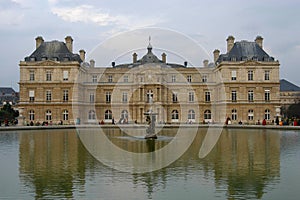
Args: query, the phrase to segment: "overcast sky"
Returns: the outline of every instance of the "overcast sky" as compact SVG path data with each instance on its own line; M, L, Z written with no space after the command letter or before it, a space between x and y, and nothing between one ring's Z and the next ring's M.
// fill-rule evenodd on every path
M300 43L300 1L292 0L263 0L244 1L240 0L217 0L211 1L189 0L153 0L149 1L139 0L123 1L115 0L21 0L0 0L0 39L1 43L0 54L1 64L0 87L11 86L18 91L19 71L19 62L35 50L35 36L42 36L45 41L59 40L64 41L65 36L70 35L74 38L74 53L84 48L88 57L97 45L102 43L112 36L123 32L146 27L155 27L176 31L192 39L210 54L208 59L212 60L212 53L214 49L220 49L222 53L226 53L226 39L229 35L233 35L237 41L244 40L253 41L258 34L264 38L264 48L270 56L274 57L281 63L280 77L288 80L295 84L300 85L299 71ZM152 38L155 47L160 48L159 43ZM98 59L95 64L103 64ZM170 37L170 44L174 43ZM147 44L148 34L145 38Z

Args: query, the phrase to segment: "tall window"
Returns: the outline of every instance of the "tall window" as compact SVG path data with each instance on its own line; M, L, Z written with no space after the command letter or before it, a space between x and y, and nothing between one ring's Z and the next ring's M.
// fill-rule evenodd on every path
M254 71L250 70L248 72L248 80L251 81L253 80L253 72Z
M94 103L95 101L95 97L94 93L90 93L89 97L90 97L89 101L90 99L90 103Z
M176 75L172 75L172 79L171 80L172 82L176 82Z
M130 78L126 75L122 78L125 78L122 80L126 83L128 83L129 79Z
M128 102L128 93L127 92L123 92L122 97L122 102L124 103Z
M192 82L192 77L193 76L189 75L187 77L187 82Z
M231 80L236 80L236 71L234 70L232 71L231 72Z
M172 120L178 120L179 118L179 114L178 110L173 110L172 113Z
M63 81L67 81L69 77L69 72L65 70L64 72L63 70Z
M63 120L68 120L68 116L69 118L68 114L68 110L63 110L63 114L62 112L63 116Z
M29 113L29 120L32 121L34 120L34 114L35 116L34 110L30 110Z
M51 81L52 79L52 71L48 70L46 72L46 81Z
M248 120L254 120L254 112L251 108L249 111L248 109Z
M189 97L188 95L189 101L190 102L194 102L194 92L189 92Z
M153 91L152 90L148 90L147 93L147 103L153 103Z
M211 119L211 111L209 110L205 110L204 115L204 119Z
M265 118L266 120L270 120L270 111L271 110L267 109L265 111Z
M121 113L121 119L128 119L128 111L127 110L123 110Z
M113 80L112 75L109 75L108 77L108 81L109 83L113 82Z
M52 97L52 93L51 90L47 90L46 93L46 101L51 101Z
M29 73L29 79L30 81L34 81L35 79L35 71L34 70L30 70Z
M178 98L177 93L174 92L172 95L172 99L173 103L174 103L178 102Z
M96 115L94 110L90 110L88 114L88 119L91 120L95 120L96 119Z
M237 120L237 110L236 109L232 109L232 120L235 120L233 121Z
M92 75L92 83L97 83L97 75Z
M202 78L202 82L207 82L207 75L203 75Z
M63 101L66 102L68 101L68 90L63 90Z
M210 92L205 92L205 100L206 102L210 102L211 100Z
M265 101L270 101L270 90L265 90Z
M52 114L51 110L47 110L46 113L46 121L48 121L52 120Z
M231 92L231 96L232 102L236 102L237 100L237 92L235 90Z
M112 111L110 110L106 110L105 113L105 120L111 120L112 118Z
M254 98L254 94L253 90L249 90L248 93L248 100L249 102L253 102Z
M29 100L30 102L34 102L35 98L35 94L34 90L30 90L29 93Z
M110 103L111 101L111 92L106 92L106 103Z
M195 111L191 109L191 110L188 111L188 119L191 120L195 120Z
M266 69L264 79L266 80L270 80L270 72L271 71L267 70Z

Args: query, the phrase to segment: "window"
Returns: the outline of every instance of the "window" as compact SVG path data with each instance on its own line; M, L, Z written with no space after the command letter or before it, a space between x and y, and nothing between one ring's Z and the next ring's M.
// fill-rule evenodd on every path
M187 77L187 82L192 82L192 77L193 76L189 75Z
M172 95L172 99L173 103L174 103L178 102L178 98L177 93L174 92Z
M51 110L47 110L46 113L46 121L48 121L52 120L52 115Z
M248 109L248 120L254 120L254 112L251 108L249 111Z
M232 71L231 72L231 80L236 80L236 71L234 70Z
M171 83L172 82L176 82L176 75L172 75Z
M63 101L66 102L68 101L68 90L63 90Z
M111 92L106 92L106 103L110 103L111 101Z
M211 111L209 110L205 110L204 115L204 119L211 119Z
M237 110L236 109L232 109L232 120L235 120L233 121L237 120Z
M254 71L250 70L248 72L248 81L252 81L253 79L253 72Z
M235 91L233 91L231 92L232 102L236 102L237 100L237 92Z
M195 120L195 111L191 109L191 110L188 111L188 119L191 120Z
M34 102L35 98L35 94L34 90L30 90L29 93L29 100L30 102Z
M109 75L108 77L108 81L109 83L113 82L113 80L112 75Z
M124 82L127 83L128 83L129 79L130 78L126 75L122 78L124 78Z
M194 102L194 92L189 92L189 97L188 95L189 101L190 102Z
M152 90L148 90L147 93L147 103L153 103L153 91Z
M179 114L178 110L173 110L172 113L172 120L178 120L179 118Z
M46 93L46 101L51 101L52 97L52 93L51 90L47 90Z
M207 82L207 75L203 75L202 78L202 82Z
M249 90L248 93L248 100L249 102L253 102L254 100L254 94L253 90Z
M34 81L35 79L35 74L34 70L30 70L29 73L29 79L30 81Z
M270 120L270 111L271 110L267 109L265 111L265 118L266 120Z
M270 80L270 72L271 71L267 70L266 69L264 79L266 80Z
M92 83L97 83L97 75L92 75Z
M121 119L125 119L128 120L128 111L127 110L123 110L121 113ZM127 122L128 122L128 121L127 120Z
M270 101L270 90L265 90L265 101Z
M63 71L63 80L66 81L68 80L69 72L67 71Z
M29 113L29 120L32 121L34 120L34 114L35 116L34 110L30 110Z
M48 70L46 72L46 81L51 81L52 79L52 71Z
M110 110L106 110L105 113L105 120L111 120L112 118L112 111Z
M90 93L89 97L90 103L94 103L95 102L95 98L94 93Z
M94 110L90 110L88 114L88 119L91 120L95 120L96 118L95 111Z
M210 102L211 98L210 97L210 92L205 92L205 100L206 102Z
M66 119L67 121L69 116L68 115L68 110L64 110L62 114L63 114L63 118L64 122Z
M128 101L128 93L127 92L123 92L122 97L122 102L125 103Z

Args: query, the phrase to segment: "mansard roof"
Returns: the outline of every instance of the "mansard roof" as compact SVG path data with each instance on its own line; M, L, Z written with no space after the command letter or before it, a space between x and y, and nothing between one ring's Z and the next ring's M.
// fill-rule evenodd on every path
M252 42L243 40L239 42L235 42L233 47L232 48L229 52L225 54L221 54L217 60L218 64L219 63L223 61L244 61L248 60L263 61L274 61L274 58L270 56L255 42Z
M45 60L64 61L77 61L81 63L82 61L79 55L78 54L74 54L71 52L69 50L64 42L57 41L55 40L56 41L44 42L29 56L25 58L25 61L40 61Z
M292 83L284 79L281 79L280 82L280 91L283 92L288 92L295 91L300 92L300 87L299 87Z

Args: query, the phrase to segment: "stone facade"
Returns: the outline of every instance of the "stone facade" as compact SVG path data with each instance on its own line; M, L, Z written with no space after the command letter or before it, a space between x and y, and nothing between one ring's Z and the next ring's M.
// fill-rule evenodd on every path
M263 49L263 41L261 37L257 37L256 42L243 41L234 43L234 37L228 37L228 52L220 55L219 49L214 51L214 63L209 63L205 60L203 66L195 67L190 67L186 65L166 63L166 54L162 54L162 59L158 59L152 51L152 47L149 43L146 54L140 59L133 53L133 63L117 65L113 63L112 67L95 67L95 61L85 62L85 51L80 50L80 55L72 53L72 45L73 39L68 36L65 43L56 41L46 42L41 37L37 38L37 48L31 55L20 62L20 100L19 107L23 109L23 115L26 121L56 123L72 124L77 123L110 123L114 120L121 123L145 123L145 112L157 112L157 123L224 123L227 117L233 123L243 122L244 123L253 124L266 118L268 123L272 123L275 117L279 115L278 107L280 106L279 62L270 57Z

